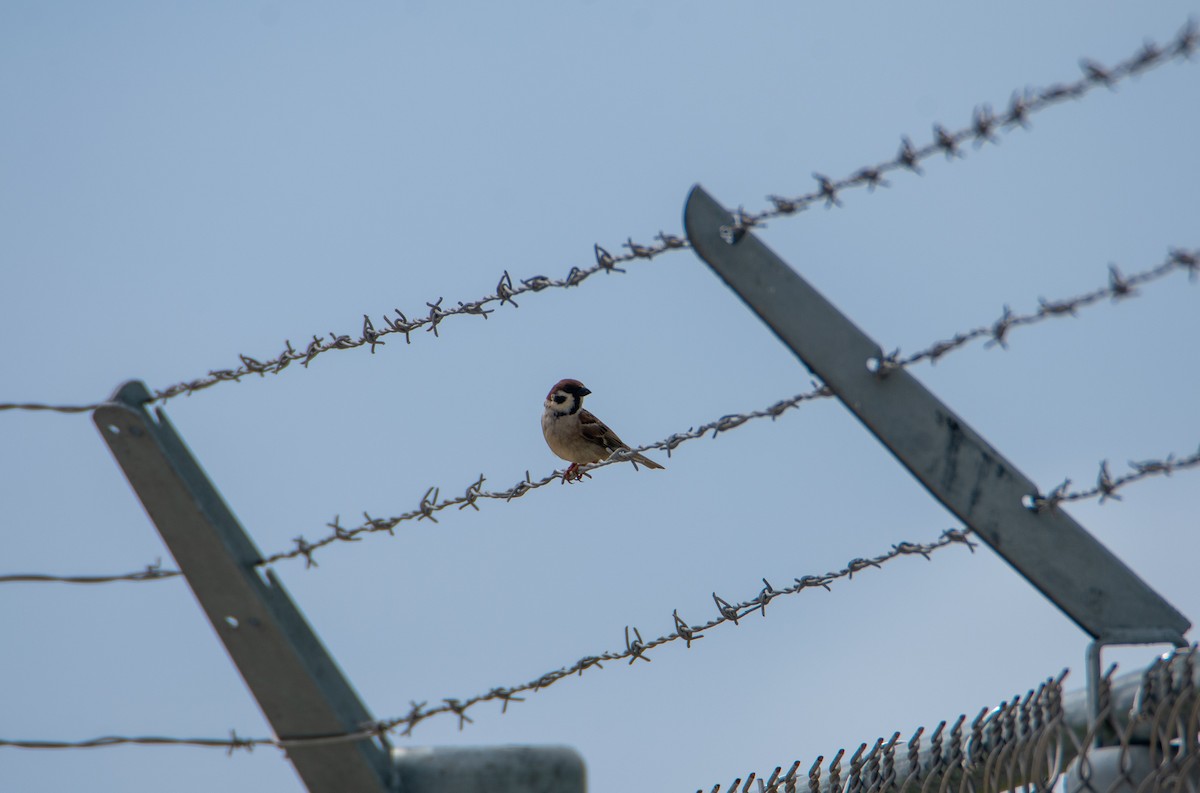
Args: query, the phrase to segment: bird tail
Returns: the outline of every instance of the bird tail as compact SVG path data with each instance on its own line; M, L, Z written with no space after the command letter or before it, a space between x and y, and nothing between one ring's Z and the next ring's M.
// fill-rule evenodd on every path
M666 467L640 454L634 454L632 460L636 463L644 466L650 469L664 469Z

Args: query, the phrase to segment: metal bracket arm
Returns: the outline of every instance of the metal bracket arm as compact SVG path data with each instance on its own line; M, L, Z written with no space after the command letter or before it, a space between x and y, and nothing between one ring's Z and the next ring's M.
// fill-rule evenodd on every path
M93 412L94 422L167 545L219 637L278 737L285 739L334 735L357 731L374 720L277 579L267 570L265 581L256 566L263 558L160 409L153 417L143 407L152 397L141 382L126 382L110 401ZM288 756L308 790L314 793L384 792L393 790L392 760L380 737L356 741L288 747Z
M869 362L883 363L882 349L757 238L735 224L735 219L698 185L688 195L684 219L688 238L698 255L724 280L800 359L944 506L955 515L1094 639L1106 643L1172 643L1182 647L1189 622L1110 551L1061 510L1034 511L1023 505L1023 498L1039 493L1035 485L904 369L870 371Z

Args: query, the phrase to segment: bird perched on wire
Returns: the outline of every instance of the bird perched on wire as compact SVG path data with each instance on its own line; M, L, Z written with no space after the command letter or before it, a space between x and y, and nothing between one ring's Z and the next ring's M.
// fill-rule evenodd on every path
M577 470L580 464L594 463L608 459L613 452L620 450L631 451L629 447L608 427L591 413L582 408L583 398L592 392L576 379L564 379L555 384L545 399L542 426L544 436L549 447L559 457L571 463L562 476L563 483L580 479L586 474ZM640 454L633 453L630 460L651 469L663 469L663 466Z

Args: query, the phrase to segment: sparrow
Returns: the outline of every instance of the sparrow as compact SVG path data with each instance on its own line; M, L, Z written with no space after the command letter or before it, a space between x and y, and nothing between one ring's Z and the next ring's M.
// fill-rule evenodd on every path
M555 384L545 399L542 426L544 437L550 449L559 457L571 463L562 476L562 483L580 479L586 474L577 470L580 464L594 463L608 459L615 450L631 450L613 431L591 413L582 408L583 398L592 392L576 379L564 379ZM631 458L632 462L654 469L664 469L661 465L636 452Z

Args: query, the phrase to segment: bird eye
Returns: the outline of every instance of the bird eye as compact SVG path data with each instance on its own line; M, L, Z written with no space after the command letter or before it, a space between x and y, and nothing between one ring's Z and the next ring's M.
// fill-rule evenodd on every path
M566 397L562 394L553 396L553 401L557 404L561 404L566 401Z

